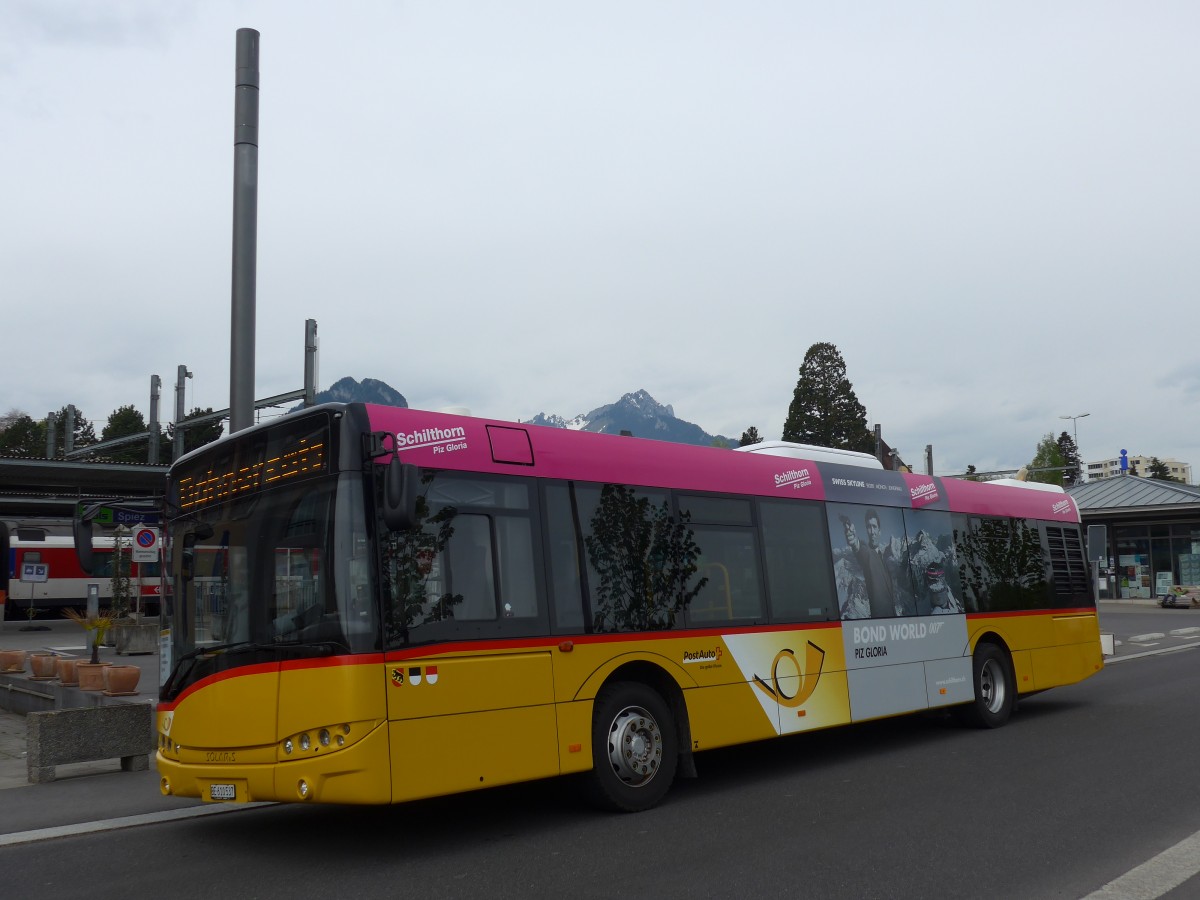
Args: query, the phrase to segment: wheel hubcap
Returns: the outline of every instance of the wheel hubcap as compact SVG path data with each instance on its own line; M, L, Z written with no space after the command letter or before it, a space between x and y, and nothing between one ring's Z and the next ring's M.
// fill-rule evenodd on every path
M980 691L985 706L991 713L998 713L1002 708L1005 701L1005 680L995 661L989 660L983 665L980 675Z
M648 783L659 770L663 751L661 731L657 722L645 709L638 707L627 707L616 715L609 730L607 747L609 760L614 772L621 781L630 786L639 787Z

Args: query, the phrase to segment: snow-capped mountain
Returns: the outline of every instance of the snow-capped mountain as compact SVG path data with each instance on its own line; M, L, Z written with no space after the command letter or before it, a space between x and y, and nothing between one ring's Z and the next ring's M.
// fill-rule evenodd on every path
M738 441L705 433L699 426L675 417L672 406L658 403L645 389L623 395L618 401L598 408L570 419L542 412L527 422L532 424L614 434L629 430L632 436L707 446L719 439L733 447Z

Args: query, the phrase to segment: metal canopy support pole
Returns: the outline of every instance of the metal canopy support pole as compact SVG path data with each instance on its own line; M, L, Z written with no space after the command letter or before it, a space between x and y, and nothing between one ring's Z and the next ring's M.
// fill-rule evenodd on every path
M316 384L318 377L318 347L317 324L316 319L307 319L305 323L305 352L304 375L304 407L310 407L315 405Z
M69 404L66 408L66 412L64 428L64 458L70 455L74 447L74 434L76 422L76 410L73 405Z
M185 415L185 380L193 376L184 364L177 367L177 379L175 389L175 412L174 419L173 452L172 460L178 460L183 454L184 443L183 432L184 428L183 423Z
M157 465L159 461L160 428L159 419L159 404L161 392L161 378L157 375L152 375L151 380L150 413L149 429L150 435L147 460L149 465Z
M56 432L57 418L54 412L47 413L46 424L46 451L45 455L47 459L53 459L55 450L56 440Z
M253 425L254 410L257 207L259 101L259 31L242 27L236 32L235 137L232 284L230 395L230 432L234 433Z

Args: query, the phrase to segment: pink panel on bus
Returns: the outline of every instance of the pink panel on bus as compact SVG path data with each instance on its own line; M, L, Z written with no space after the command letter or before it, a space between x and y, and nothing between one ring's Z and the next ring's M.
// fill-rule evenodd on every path
M486 429L490 440L492 457L495 462L524 465L533 465L533 453L528 432L523 429L492 425L487 425Z
M511 474L513 461L529 466L529 473L538 477L815 500L824 500L824 486L818 464L791 458L538 426L514 427L513 423L471 418L421 410L366 405L372 429L393 432L401 459L424 467ZM909 489L906 501L918 509L945 498L954 512L1079 522L1075 501L1065 493L906 474L904 480ZM501 431L526 435L524 450L511 434L494 441ZM936 499L929 485L939 490Z
M908 488L911 504L914 509L918 509L932 505L943 499L945 495L940 491L937 481L930 476L906 473L902 473L904 481Z
M666 442L534 426L517 429L511 424L411 409L367 405L372 430L386 431L396 434L396 447L402 461L427 467L512 474L511 467L493 460L493 443L487 435L503 429L527 433L530 450L530 473L539 477L759 495L823 500L824 490L815 464L799 460Z
M1073 498L1064 492L1051 491L1002 485L992 485L952 478L940 480L950 503L951 510L976 514L1019 517L1068 522L1080 522L1079 514Z

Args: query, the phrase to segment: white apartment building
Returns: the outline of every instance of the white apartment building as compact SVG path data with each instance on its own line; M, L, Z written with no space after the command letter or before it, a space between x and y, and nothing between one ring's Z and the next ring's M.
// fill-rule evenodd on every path
M1121 475L1121 459L1118 457L1110 459L1086 463L1087 476L1090 481ZM1192 484L1192 468L1190 464L1173 459L1159 457L1160 462L1166 465L1172 477L1180 480L1185 484ZM1148 477L1152 457L1139 455L1137 456L1127 456L1128 464L1131 470L1135 468L1139 476Z

